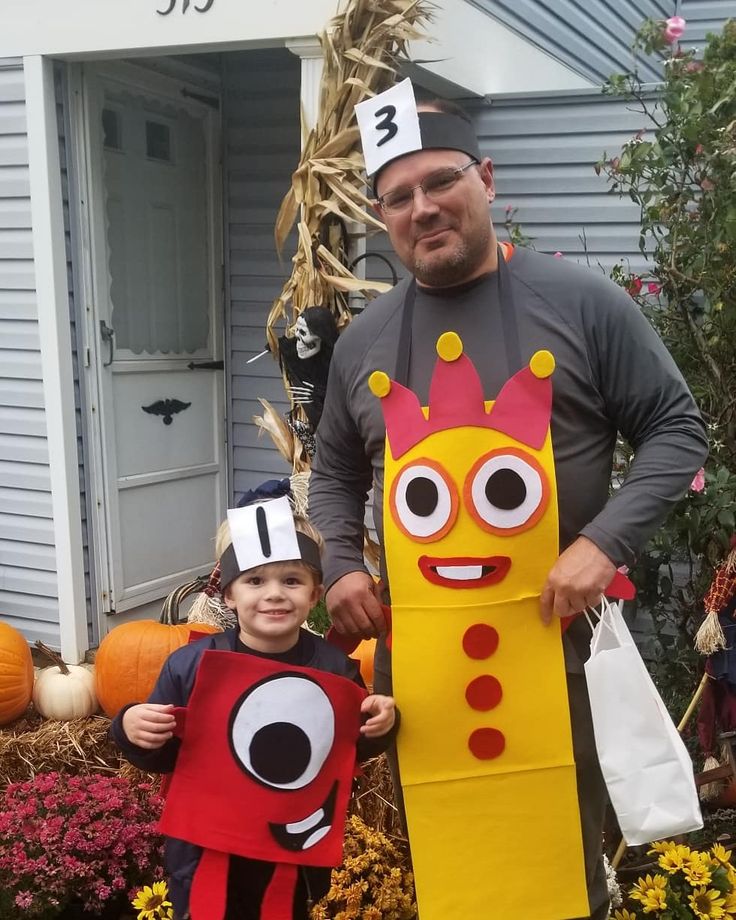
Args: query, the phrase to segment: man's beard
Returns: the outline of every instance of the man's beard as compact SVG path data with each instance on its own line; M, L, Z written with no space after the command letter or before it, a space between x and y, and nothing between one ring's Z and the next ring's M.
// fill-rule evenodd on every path
M484 226L469 239L462 238L453 251L447 254L438 255L436 259L418 257L411 268L414 275L421 284L432 287L447 287L463 283L471 278L487 257L491 237L490 224Z

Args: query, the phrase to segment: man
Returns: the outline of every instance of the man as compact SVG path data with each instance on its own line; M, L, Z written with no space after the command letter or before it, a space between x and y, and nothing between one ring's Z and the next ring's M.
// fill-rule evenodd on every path
M397 255L417 282L412 308L409 279L372 303L343 334L335 350L310 484L310 514L326 538L325 580L327 609L339 632L358 637L381 635L386 629L379 599L362 559L364 505L371 485L375 487L374 516L380 541L382 534L384 428L379 401L368 390L367 378L374 369L403 369L404 380L426 406L437 338L449 329L458 333L480 375L487 400L495 398L501 386L539 349L549 349L556 359L552 428L559 502L561 552L542 589L540 614L545 622L579 612L597 602L620 565L632 565L645 542L685 490L708 452L704 426L684 381L658 337L625 292L602 275L566 261L498 243L487 209L495 197L492 162L481 155L468 117L451 104L436 100L418 106L422 137L421 146L385 162L373 177L377 206ZM606 797L595 753L581 662L587 657L590 634L584 620L575 622L564 639L591 916L595 920L608 917L608 901L601 855L601 835ZM632 444L636 454L625 483L609 498L610 477L617 430ZM383 693L390 687L389 658L379 644L375 678Z

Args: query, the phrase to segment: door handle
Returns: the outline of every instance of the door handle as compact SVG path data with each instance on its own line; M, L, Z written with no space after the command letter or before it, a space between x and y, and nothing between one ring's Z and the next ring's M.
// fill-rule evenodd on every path
M100 334L102 341L108 343L108 360L103 362L102 366L107 367L112 363L114 346L113 340L114 334L114 330L106 324L105 320L100 320Z
M217 370L224 369L224 360L215 360L211 361L196 362L192 361L186 367L191 370L200 369L208 369Z

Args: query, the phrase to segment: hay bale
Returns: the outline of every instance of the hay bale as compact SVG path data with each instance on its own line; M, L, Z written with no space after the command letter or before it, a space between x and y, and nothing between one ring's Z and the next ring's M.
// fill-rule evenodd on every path
M0 785L28 780L41 772L56 771L69 774L120 773L131 779L152 781L158 778L134 768L123 759L120 752L109 737L110 719L100 715L68 721L43 720L31 707L22 719L0 730Z
M360 817L365 824L374 829L383 833L402 849L408 848L406 836L395 800L393 784L386 756L381 754L362 765L362 774L357 778L354 790L349 803L349 812Z

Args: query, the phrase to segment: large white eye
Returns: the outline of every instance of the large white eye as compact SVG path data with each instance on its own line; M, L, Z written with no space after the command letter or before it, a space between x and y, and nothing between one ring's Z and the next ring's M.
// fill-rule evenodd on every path
M332 748L335 732L334 710L327 694L315 681L300 674L287 673L267 678L250 688L240 699L233 710L230 721L230 744L236 758L247 773L264 785L282 789L297 789L306 786L318 775Z
M534 459L512 450L505 450L492 453L479 460L470 472L466 486L466 495L469 487L470 509L479 524L486 529L508 533L533 524L543 514L548 498L547 479L542 469Z
M420 542L427 542L441 538L452 526L457 515L457 494L454 485L442 468L432 461L422 459L413 462L403 469L395 481L391 492L390 503L395 520L401 529L409 536Z

